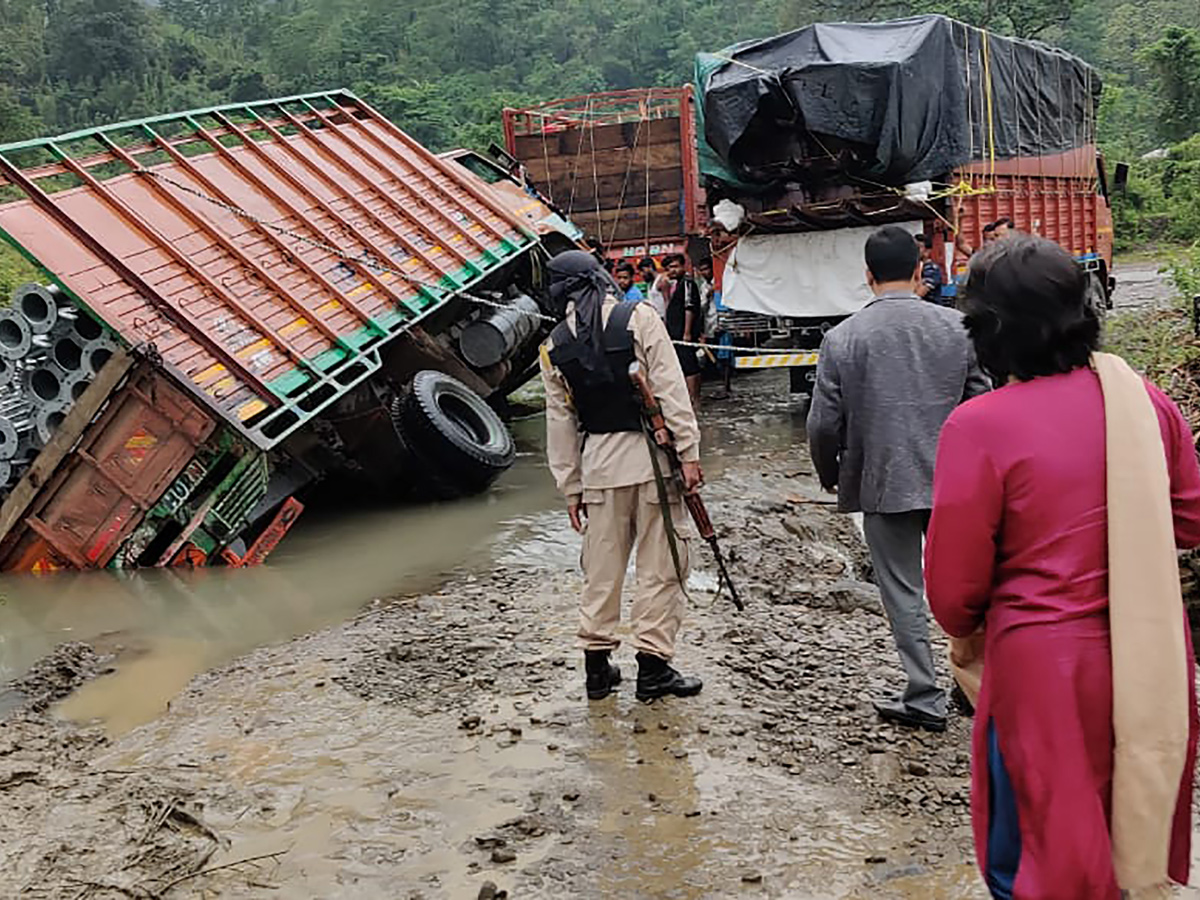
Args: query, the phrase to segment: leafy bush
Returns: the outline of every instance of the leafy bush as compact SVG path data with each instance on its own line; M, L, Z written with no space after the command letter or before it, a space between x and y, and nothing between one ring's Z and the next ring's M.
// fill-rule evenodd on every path
M1193 298L1200 295L1200 241L1184 250L1168 264L1167 270L1177 290L1180 302L1191 304Z
M44 275L37 267L30 263L19 253L6 243L0 241L0 306L7 307L10 302L12 291L19 285L33 281L44 281Z
M1188 244L1200 240L1200 133L1170 148L1164 158L1138 160L1131 167L1127 188L1113 197L1113 206L1116 247L1121 250L1163 241L1179 244Z

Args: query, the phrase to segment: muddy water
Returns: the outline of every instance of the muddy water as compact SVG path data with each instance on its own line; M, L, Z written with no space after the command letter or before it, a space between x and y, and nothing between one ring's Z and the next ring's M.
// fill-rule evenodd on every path
M303 516L264 568L250 570L151 571L122 574L100 572L40 577L0 577L0 684L65 640L85 641L117 654L116 674L86 687L62 707L66 716L103 720L116 733L153 718L195 674L223 663L258 646L287 639L344 620L375 599L424 591L454 570L486 565L498 524L546 508L556 501L542 461L542 424L536 419L515 423L520 453L516 464L487 496L457 502L332 517Z
M983 897L971 867L962 865L935 872L893 866L884 883L864 882L864 859L890 854L907 838L905 822L859 812L840 790L748 764L717 734L736 703L709 661L696 660L709 683L704 704L637 704L626 694L598 705L580 702L575 675L537 696L529 687L508 690L460 709L419 716L393 704L364 704L347 692L322 688L356 644L353 638L319 642L319 654L274 648L252 655L243 671L207 684L202 695L188 694L173 713L128 735L95 767L126 771L187 767L206 780L206 821L233 843L214 863L285 851L278 864L265 868L252 884L232 877L218 884L222 897L258 898L265 883L291 898L474 897L485 877L511 887L518 870L490 865L476 839L502 833L519 857L519 871L540 873L513 896L711 899L748 893L801 900L975 900ZM568 595L546 591L546 625L527 646L554 654L569 646ZM432 607L425 614L452 631L475 614ZM504 824L533 814L539 831L525 839ZM468 734L456 725L467 710L483 713L484 728ZM741 884L747 872L764 876L766 889ZM524 725L519 737L512 737L507 722Z
M2 665L16 671L64 639L86 640L117 653L116 673L91 682L62 704L59 712L79 720L100 720L119 738L94 766L101 771L187 772L193 791L206 798L205 820L232 843L213 865L285 849L282 859L251 880L234 869L220 886L222 897L260 897L266 884L288 897L474 897L484 876L511 886L515 870L494 867L474 843L479 836L502 831L519 855L520 870L541 873L520 896L700 898L756 893L793 898L966 900L984 896L969 864L907 873L900 857L877 881L864 874L864 860L896 857L910 835L908 821L863 812L844 790L749 762L733 731L744 714L725 673L703 651L688 658L707 683L704 704L636 704L628 692L599 706L581 701L572 643L571 580L578 549L541 461L541 421L518 423L522 458L488 497L473 501L302 523L263 570L7 580L0 615ZM516 666L552 664L560 676L548 692L516 682L421 715L404 704L369 703L333 685L362 648L362 637L336 631L290 646L286 639L348 618L376 598L427 593L451 573L484 572L492 561L546 577L530 607L541 611L518 631ZM738 478L759 478L754 456L795 446L799 467L804 415L788 398L781 372L740 379L735 400L711 403L705 413L706 472L714 482L741 464ZM451 592L421 601L410 627L469 631L491 608L463 602L473 580L468 574ZM384 648L404 637L406 628L364 623L369 646ZM435 690L441 660L464 650L435 649L414 682ZM527 838L504 828L533 809L547 833ZM194 675L244 656L233 669L182 692ZM465 712L483 713L484 729L465 733L458 724ZM765 877L765 889L741 881L750 872Z
M266 566L256 570L155 571L120 574L101 572L43 578L0 576L0 684L8 680L65 640L85 641L116 655L116 673L84 688L62 706L63 715L82 720L101 719L113 734L153 719L192 677L262 645L277 642L345 620L376 599L425 591L454 571L485 569L490 560L545 555L569 565L577 556L577 546L559 523L559 502L544 463L544 424L536 417L513 424L520 454L517 463L487 496L456 502L330 517L303 516ZM711 402L705 428L706 464L711 477L719 477L729 459L803 441L803 412L790 400L780 372L739 379L734 399ZM0 708L19 699L0 695Z

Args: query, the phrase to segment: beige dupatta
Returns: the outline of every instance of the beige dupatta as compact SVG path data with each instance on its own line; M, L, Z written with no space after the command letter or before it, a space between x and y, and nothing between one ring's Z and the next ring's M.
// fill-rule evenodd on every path
M1189 692L1183 607L1174 534L1169 478L1159 422L1141 377L1116 355L1096 353L1092 360L1105 398L1109 567L1109 610L1113 667L1114 764L1112 810L1113 859L1120 887L1135 890L1166 882L1172 828L1186 757L1189 726Z
M1176 555L1168 470L1157 415L1141 377L1120 357L1098 352L1091 362L1100 379L1105 411L1109 570L1109 610L1113 679L1114 763L1111 831L1114 865L1119 886L1128 891L1144 890L1166 883L1172 828L1185 763L1189 726L1189 693L1183 607ZM956 680L974 704L977 698L983 667L981 633L966 639L951 639L951 666Z

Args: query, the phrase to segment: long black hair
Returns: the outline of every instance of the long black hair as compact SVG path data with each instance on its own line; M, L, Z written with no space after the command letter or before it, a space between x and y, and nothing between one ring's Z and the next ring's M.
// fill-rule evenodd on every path
M1099 318L1087 300L1088 273L1061 247L1048 239L1016 233L979 251L972 259L965 287L965 322L981 366L998 385L1012 377L1022 380L1067 372L1088 365L1091 354L1098 349L1101 331Z

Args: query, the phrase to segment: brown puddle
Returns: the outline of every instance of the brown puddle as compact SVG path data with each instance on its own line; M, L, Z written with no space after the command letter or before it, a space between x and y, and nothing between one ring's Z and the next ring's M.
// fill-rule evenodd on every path
M541 510L555 502L554 488L546 476L539 444L540 422L519 423L525 452L499 485L486 496L435 506L415 506L348 516L302 519L266 566L251 570L204 569L0 577L0 684L64 641L85 641L116 655L116 673L87 685L61 705L62 714L77 720L102 719L111 733L120 733L154 718L196 674L225 663L257 647L286 640L346 620L374 600L431 589L451 572L485 566L494 551L495 535L501 523Z

